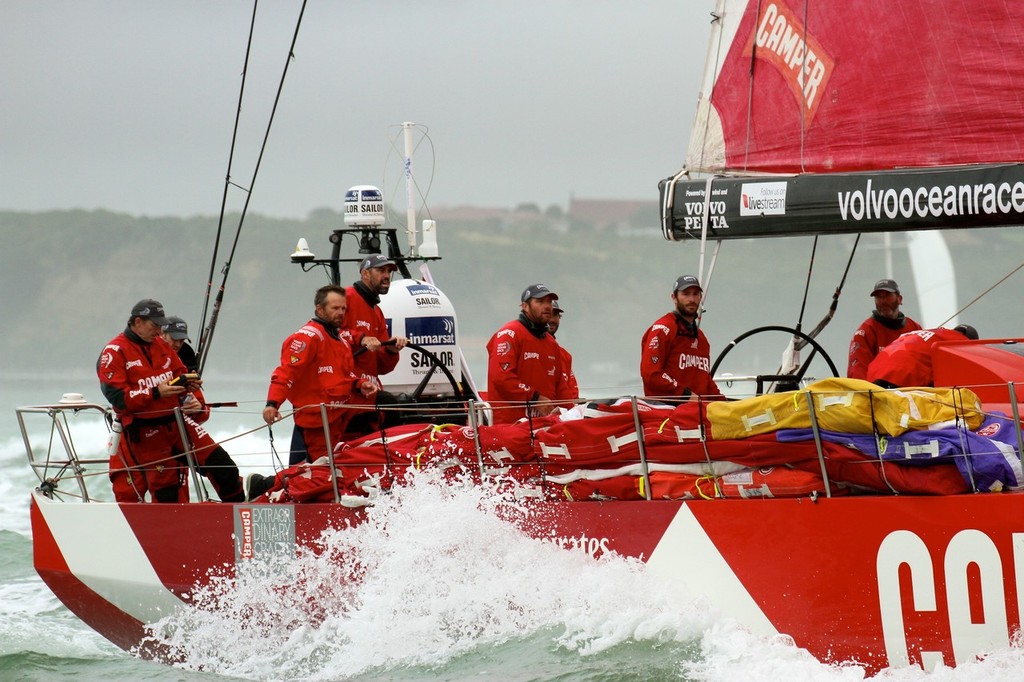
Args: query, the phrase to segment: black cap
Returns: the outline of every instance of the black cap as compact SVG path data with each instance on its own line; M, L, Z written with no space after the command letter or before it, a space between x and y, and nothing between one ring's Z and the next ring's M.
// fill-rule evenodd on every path
M673 290L673 293L687 289L691 287L697 287L702 293L703 290L697 277L692 275L682 275L675 282Z
M546 284L539 283L528 286L523 292L521 298L521 302L526 302L532 299L545 298L549 296L556 300L559 298L554 292L550 291Z
M380 254L373 254L364 259L361 263L360 268L360 272L373 268L390 267L392 271L397 269L395 262Z
M881 279L876 282L871 292L870 296L873 297L880 291L886 291L900 295L900 290L898 285L895 280L889 279Z
M962 334L966 337L971 340L975 340L979 339L979 335L976 329L972 326L964 324L955 326L953 330Z
M175 316L167 317L168 323L162 326L162 330L167 333L172 339L179 340L188 340L188 329L187 324L182 318Z
M566 311L559 303L557 299L552 301L552 313L561 315Z
M153 299L144 299L136 303L132 309L131 314L131 318L140 317L148 318L158 325L162 327L168 323L163 305L159 302Z

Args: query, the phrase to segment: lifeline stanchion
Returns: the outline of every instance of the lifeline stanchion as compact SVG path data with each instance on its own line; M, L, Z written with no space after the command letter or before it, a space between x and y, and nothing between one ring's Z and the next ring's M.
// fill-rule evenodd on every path
M199 501L209 501L209 496L204 486L201 485L201 480L198 473L197 466L194 456L194 446L188 436L185 425L182 411L180 406L174 408L174 414L181 438L182 444L185 450L185 455L190 473Z
M634 394L631 398L631 403L635 427L637 432L637 441L640 458L645 496L645 500L651 500L650 481L643 436L642 427L639 416L638 409L637 398Z
M818 455L823 480L825 485L826 497L831 497L831 487L825 463L821 436L814 407L813 395L812 391L806 390L806 396L808 405L810 422Z
M1016 396L1015 383L1011 381L1008 385L1009 400L1018 444L1018 453L1024 457L1024 435L1022 435L1022 430L1018 405Z
M335 503L340 503L340 495L335 464L333 444L331 440L330 431L327 414L327 408L325 404L321 402L320 407L321 416L327 449L327 453L329 464L334 499Z
M468 401L469 413L469 424L473 431L473 436L480 474L481 482L483 482L485 475L485 470L482 455L482 449L480 439L478 422L476 410L476 401L472 399Z

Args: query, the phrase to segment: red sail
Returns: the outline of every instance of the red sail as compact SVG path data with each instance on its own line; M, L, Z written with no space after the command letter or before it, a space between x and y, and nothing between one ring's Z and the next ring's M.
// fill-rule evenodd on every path
M837 172L1021 161L1024 157L1024 103L1020 86L1024 79L1024 3L1001 0L756 0L720 0L686 167L689 171L770 173Z

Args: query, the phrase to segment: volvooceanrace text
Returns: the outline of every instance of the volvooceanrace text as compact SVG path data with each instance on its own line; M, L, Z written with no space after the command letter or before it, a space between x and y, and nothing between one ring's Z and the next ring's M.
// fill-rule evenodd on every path
M906 218L934 218L994 214L1024 213L1024 182L975 184L879 189L872 189L872 179L868 179L865 190L845 191L838 192L840 216L843 221L853 221Z

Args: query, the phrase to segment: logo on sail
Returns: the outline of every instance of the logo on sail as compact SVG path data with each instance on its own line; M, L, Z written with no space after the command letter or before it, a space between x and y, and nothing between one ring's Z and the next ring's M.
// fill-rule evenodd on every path
M786 211L787 182L744 183L741 188L740 215L745 216L778 215L785 215Z
M833 72L835 64L833 59L807 30L798 17L788 6L780 2L767 2L762 7L758 16L756 30L745 52L765 61L774 66L783 76L798 101L802 103L808 124L814 117L818 106L823 98L824 90Z

